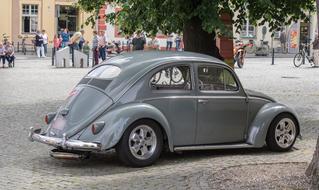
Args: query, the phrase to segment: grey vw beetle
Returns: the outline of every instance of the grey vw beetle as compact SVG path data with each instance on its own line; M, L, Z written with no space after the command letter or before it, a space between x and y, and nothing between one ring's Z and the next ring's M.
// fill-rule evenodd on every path
M72 91L65 102L56 113L50 113L46 116L47 130L30 128L29 139L56 147L51 156L58 158L80 158L87 153L104 151L115 148L120 160L128 165L141 167L154 163L160 155L164 146L167 146L170 151L240 148L257 148L262 147L266 144L272 151L287 151L291 148L300 132L300 127L296 113L288 107L261 93L244 89L236 75L231 68L219 60L209 56L187 52L178 53L168 52L136 52L129 54L125 54L115 57L96 67L87 74Z

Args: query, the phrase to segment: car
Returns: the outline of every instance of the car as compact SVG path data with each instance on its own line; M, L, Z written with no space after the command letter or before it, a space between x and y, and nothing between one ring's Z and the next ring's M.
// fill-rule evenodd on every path
M226 149L237 148L260 148L266 145L273 151L287 151L291 149L300 133L300 123L294 110L276 101L272 98L260 92L244 89L233 69L223 62L210 56L189 52L168 52L153 51L149 52L137 52L122 54L110 59L95 67L84 76L71 92L61 107L55 113L49 113L44 117L47 125L42 128L30 128L29 139L55 147L50 156L55 158L78 159L84 158L93 152L102 152L115 149L120 160L129 166L142 167L154 164L165 148L172 152L180 152L190 150Z

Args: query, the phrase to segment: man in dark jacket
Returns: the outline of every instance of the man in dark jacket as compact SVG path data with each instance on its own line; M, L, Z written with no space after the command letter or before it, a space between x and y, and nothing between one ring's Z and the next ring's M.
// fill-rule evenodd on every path
M43 43L43 38L41 32L38 30L36 34L35 40L35 44L37 53L37 55L40 59L40 57L45 57Z
M144 46L146 42L145 38L141 36L141 33L139 32L137 32L137 34L135 38L133 38L132 42L133 46L133 50L144 50Z

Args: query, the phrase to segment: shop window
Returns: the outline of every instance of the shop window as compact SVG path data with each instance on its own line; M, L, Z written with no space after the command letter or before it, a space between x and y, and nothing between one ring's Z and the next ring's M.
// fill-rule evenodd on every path
M243 37L250 38L254 38L256 35L256 31L255 26L250 24L249 20L247 19L245 23L243 25L240 36Z
M32 5L24 4L22 7L22 33L34 33L37 31L38 27L38 5Z

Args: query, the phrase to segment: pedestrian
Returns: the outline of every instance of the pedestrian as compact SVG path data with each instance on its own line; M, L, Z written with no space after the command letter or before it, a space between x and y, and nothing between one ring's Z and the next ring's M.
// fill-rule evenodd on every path
M38 30L36 34L35 41L35 43L37 55L40 59L40 57L45 57L43 43L43 39L41 34L39 30Z
M92 49L93 57L93 59L94 63L93 61L92 67L96 65L98 65L99 61L99 53L98 44L98 40L97 31L93 31Z
M48 36L45 30L42 30L43 45L44 49L44 56L47 56L47 50L48 40Z
M59 50L60 46L61 48L62 39L60 38L56 35L54 35L53 41L53 45L56 51Z
M0 44L0 62L2 59L3 67L4 69L6 58L5 46L1 43Z
M169 36L168 34L166 46L166 51L170 51L172 47L173 41L173 36L171 33Z
M129 52L131 51L131 47L132 41L131 36L127 35L125 39L126 39L126 51Z
M74 33L70 39L69 45L72 58L72 64L74 67L74 50L79 50L79 43L82 36L83 33L84 35L84 30L80 30L82 31L76 32Z
M87 55L87 66L89 66L89 54L90 50L89 41L86 41L84 44L82 49L83 53Z
M105 33L104 31L100 31L99 34L98 38L98 42L99 54L102 60L105 61L106 59L106 48L107 42L106 38Z
M61 32L62 42L62 48L66 47L68 44L70 40L70 35L67 28L66 27L62 33Z
M287 53L286 46L286 35L285 31L282 31L280 34L280 41L281 45L282 53Z
M84 33L84 30L80 30L82 31L76 32L74 33L70 39L69 46L72 48L70 49L74 49L79 50L80 48L79 49L79 44L80 40Z
M315 37L315 39L312 44L313 46L313 52L314 66L317 67L319 66L319 44L318 33Z
M62 39L60 38L56 35L54 35L53 42L53 56L55 56L57 51L58 51L61 46ZM53 66L53 63L52 64Z
M178 34L175 39L176 49L176 51L180 51L181 49L181 38Z
M135 39L134 37L132 41L133 49L134 50L144 50L144 46L146 42L145 38L140 35L142 34L138 31L135 37Z
M85 41L84 37L84 33L85 33L84 29L82 29L80 30L81 36L79 40L79 50L82 51L83 46L86 41Z
M14 49L13 45L9 42L5 43L7 44L5 48L6 58L6 59L8 62L8 66L11 67L12 67L12 63L14 62L15 57L14 53Z
M152 36L150 41L148 43L148 47L152 50L159 50L159 43L157 39L156 40L156 36Z

